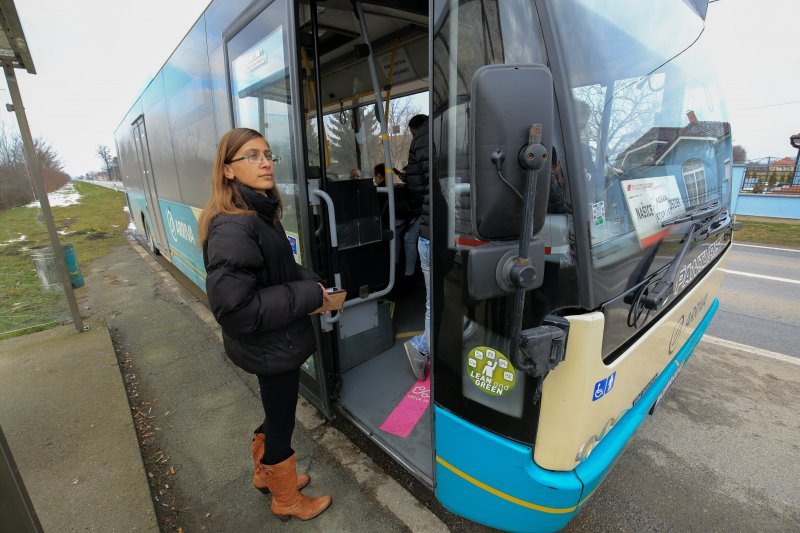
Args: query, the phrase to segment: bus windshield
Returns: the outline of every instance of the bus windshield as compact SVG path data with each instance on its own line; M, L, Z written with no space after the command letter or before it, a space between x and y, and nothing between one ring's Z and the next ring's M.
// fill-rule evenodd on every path
M585 180L587 192L585 196L594 267L599 268L615 266L662 240L670 231L663 222L715 200L727 207L730 193L729 186L731 135L708 62L701 60L703 22L689 3L581 0L574 2L552 2L562 49L570 51L563 58L572 98L583 168L569 169L573 181Z

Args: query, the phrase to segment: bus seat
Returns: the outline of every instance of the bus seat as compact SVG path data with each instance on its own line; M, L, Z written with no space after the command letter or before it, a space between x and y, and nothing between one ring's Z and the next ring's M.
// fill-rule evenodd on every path
M386 240L386 233L382 231L377 193L371 180L360 180L332 181L327 184L326 191L333 201L337 227L337 234L343 288L348 291L348 299L357 297L365 288L371 293L388 285L389 263L389 244Z

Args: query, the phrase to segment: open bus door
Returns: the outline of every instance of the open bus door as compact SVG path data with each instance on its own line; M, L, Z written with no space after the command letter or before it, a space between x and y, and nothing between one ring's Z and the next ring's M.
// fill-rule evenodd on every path
M251 128L261 133L268 141L273 152L279 159L275 165L275 182L281 196L283 209L282 222L297 262L321 274L319 255L316 245L315 228L310 225L309 196L307 178L309 167L305 155L302 133L302 115L292 103L300 100L296 66L298 59L293 40L295 24L294 2L279 0L271 3L261 11L247 10L224 35L231 94L231 104L235 126ZM332 365L329 329L323 316L320 322L315 320L320 349L305 362L302 368L300 385L302 394L328 418L332 417L331 404Z
M396 106L419 113L428 113L427 73L427 18L421 12L404 12L402 8L346 3L316 7L315 2L300 2L297 9L297 43L302 111L310 219L317 237L317 271L331 284L348 291L343 312L320 318L320 328L330 341L321 345L331 373L331 391L336 409L421 481L433 487L431 400L430 378L418 382L409 367L403 343L424 330L425 286L418 264L400 292L396 284L405 269L402 237L412 222L397 215L395 198L403 184L392 176L391 169L406 161L410 136L407 124L412 114L395 114ZM417 74L393 77L378 61L393 59ZM373 182L373 168L381 162L387 167L387 183L377 186ZM416 257L416 236L406 252Z

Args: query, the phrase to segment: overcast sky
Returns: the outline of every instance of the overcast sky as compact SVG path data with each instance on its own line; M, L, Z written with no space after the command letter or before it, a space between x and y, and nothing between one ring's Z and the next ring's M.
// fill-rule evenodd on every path
M68 173L76 176L102 167L95 152L98 144L105 144L113 148L113 132L135 98L164 62L209 2L205 0L15 0L37 72L34 76L18 70L18 77L33 136L43 136L59 154ZM768 156L796 156L796 151L788 145L789 135L800 132L800 54L798 50L797 28L800 21L800 0L718 0L709 6L704 38L711 41L714 62L720 74L728 104L734 143L743 145L751 159ZM9 101L8 91L1 84L0 99ZM14 121L11 114L1 112L5 122Z

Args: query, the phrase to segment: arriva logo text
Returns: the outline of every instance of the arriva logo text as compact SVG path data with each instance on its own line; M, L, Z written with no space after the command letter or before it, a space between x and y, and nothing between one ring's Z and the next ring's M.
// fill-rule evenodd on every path
M171 236L172 236L173 240L177 241L179 237L193 245L197 243L192 228L184 222L175 219L172 214L170 209L167 209L167 220Z

